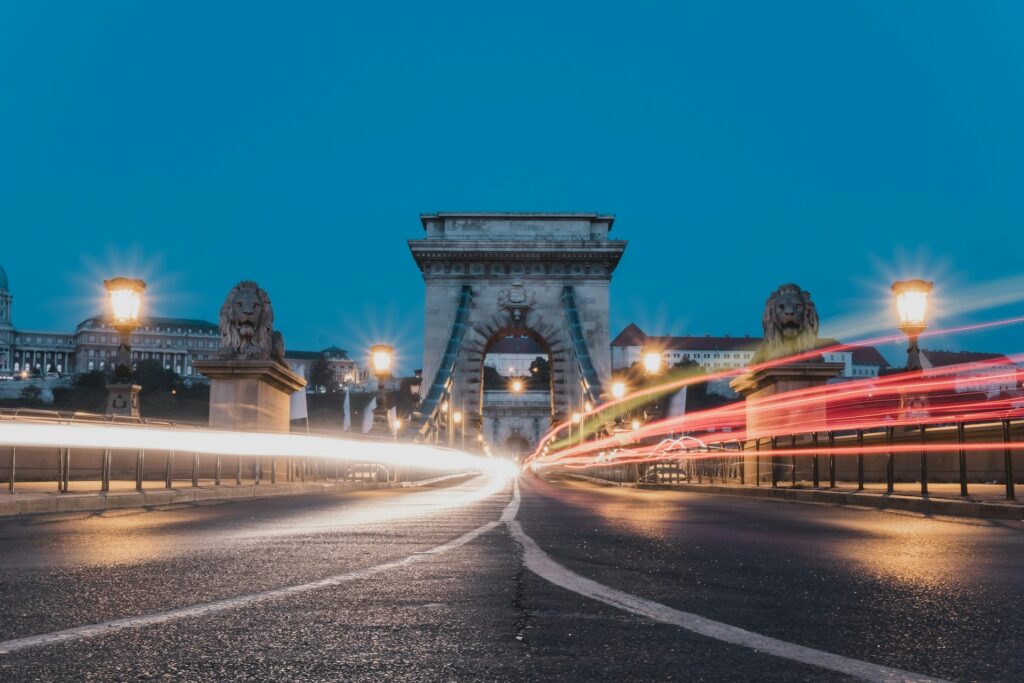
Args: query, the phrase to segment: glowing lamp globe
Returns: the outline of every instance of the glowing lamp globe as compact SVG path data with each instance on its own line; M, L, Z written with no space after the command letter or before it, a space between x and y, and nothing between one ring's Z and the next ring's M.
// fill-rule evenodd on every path
M579 424L582 420L582 416L579 412L574 412L572 415L572 421L575 423Z
M115 325L138 325L141 308L142 296L146 286L144 280L119 277L104 281L104 286L108 293Z
M457 424L461 423L463 417L462 412L459 411L455 411L452 416L453 421L456 425Z
M382 377L390 373L393 356L393 347L386 344L379 344L371 347L370 351L372 368L375 375Z
M611 391L612 395L615 399L620 400L626 395L626 386L624 382L620 381L617 381L612 383Z
M511 381L510 390L514 393L522 393L524 389L524 385L522 381L518 379Z
M907 281L898 281L892 285L892 290L896 299L899 321L901 329L922 330L927 327L927 311L929 295L933 287L933 282L916 279Z
M662 355L660 351L654 350L644 350L642 354L642 361L645 372L652 375L660 373L662 362Z

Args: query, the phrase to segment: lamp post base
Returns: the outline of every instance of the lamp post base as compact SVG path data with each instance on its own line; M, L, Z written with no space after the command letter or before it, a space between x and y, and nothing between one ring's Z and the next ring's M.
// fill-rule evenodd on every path
M106 415L113 416L140 417L140 409L139 394L141 386L128 382L126 383L112 383L107 385L108 395L106 410Z

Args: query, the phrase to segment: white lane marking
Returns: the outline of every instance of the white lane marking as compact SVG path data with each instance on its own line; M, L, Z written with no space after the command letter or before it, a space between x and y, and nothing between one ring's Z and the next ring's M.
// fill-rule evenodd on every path
M181 619L204 616L215 613L312 591L366 578L383 572L413 564L425 558L446 553L470 542L514 517L518 508L518 496L514 495L499 519L485 524L441 545L386 563L348 572L308 583L279 588L146 615L124 618L0 642L0 655L13 653L27 649L87 638L108 635L122 630L161 624Z
M502 515L513 537L522 547L524 564L535 574L555 585L581 595L658 622L674 625L703 636L752 649L756 651L853 676L868 681L884 682L947 683L943 680L846 657L776 639L677 609L606 586L574 572L558 563L540 548L523 530L519 522L513 518L507 519ZM519 486L516 480L512 500L506 511L519 507L520 497Z

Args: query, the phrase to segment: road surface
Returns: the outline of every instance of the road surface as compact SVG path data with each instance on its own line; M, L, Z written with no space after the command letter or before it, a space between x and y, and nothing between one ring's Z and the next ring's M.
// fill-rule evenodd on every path
M520 479L519 487L483 476L413 491L374 491L114 512L25 517L0 524L0 681L165 680L596 680L821 681L844 680L1024 680L1024 530L1020 523L930 519L904 514L694 494L598 487L579 482Z

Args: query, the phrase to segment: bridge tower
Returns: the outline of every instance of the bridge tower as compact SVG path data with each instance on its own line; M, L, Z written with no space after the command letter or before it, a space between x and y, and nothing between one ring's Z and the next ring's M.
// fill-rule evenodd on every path
M446 400L463 412L467 446L476 443L478 433L497 447L533 447L553 422L602 399L611 371L609 339L609 288L611 277L625 249L627 242L609 239L613 216L585 213L440 213L420 216L426 237L408 243L426 285L423 375L425 386L419 416L422 437L431 441L445 418L441 407ZM530 338L548 355L550 386L543 404L524 396L487 401L484 390L484 358L496 343L509 337Z

